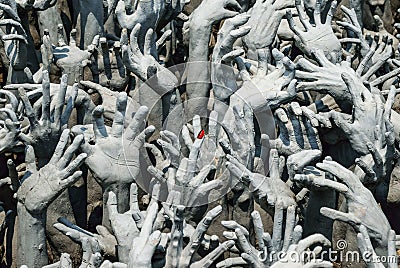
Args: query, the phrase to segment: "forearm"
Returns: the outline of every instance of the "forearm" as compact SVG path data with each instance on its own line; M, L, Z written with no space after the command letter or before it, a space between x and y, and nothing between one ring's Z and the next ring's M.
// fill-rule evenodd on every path
M212 25L201 21L200 19L196 19L195 13L192 17L190 24L190 32L189 55L187 70L187 84L186 86L187 96L190 101L187 106L188 113L188 118L190 118L206 107L209 94L210 85L208 57L209 43Z
M17 266L26 265L29 267L41 267L48 264L48 260L46 244L46 233L45 235L46 227L46 210L36 215L32 215L26 210L25 205L18 203L17 207L18 215L18 227L17 250Z

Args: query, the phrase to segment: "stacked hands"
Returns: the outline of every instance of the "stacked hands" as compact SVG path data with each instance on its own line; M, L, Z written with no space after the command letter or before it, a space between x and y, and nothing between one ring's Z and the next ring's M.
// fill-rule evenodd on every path
M355 267L398 267L396 250L400 245L399 175L400 109L398 100L400 72L399 22L387 21L388 16L396 20L400 16L385 1L384 16L374 8L363 8L360 1L352 1L346 6L335 1L283 0L204 0L197 3L181 0L127 0L95 2L90 0L79 0L71 6L64 0L2 0L0 4L0 48L2 87L0 91L0 203L4 220L0 227L0 259L2 267L186 267L195 268L220 267L291 268L332 267L336 264L346 265L349 260L327 258L326 251L335 249L336 241L348 241L348 251L355 248L360 257ZM371 24L365 12L372 13L374 29L362 27ZM42 16L58 26L47 29Z

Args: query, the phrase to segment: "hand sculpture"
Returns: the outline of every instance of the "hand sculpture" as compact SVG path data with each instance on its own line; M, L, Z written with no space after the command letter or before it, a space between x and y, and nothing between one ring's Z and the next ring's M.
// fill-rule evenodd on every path
M141 28L141 24L136 24L131 33L129 46L128 43L122 42L122 55L123 61L127 69L132 72L145 82L149 79L149 80L146 84L152 88L157 93L162 96L174 89L178 82L177 79L171 71L161 66L151 53L152 49L155 49L155 43L152 29L148 29L146 33L143 51L142 53L139 44L139 33ZM121 40L128 40L127 31L125 28L122 33Z
M160 241L161 237L161 232L158 230L153 230L153 228L158 211L158 203L154 202L150 204L139 235L133 239L129 255L129 259L128 268L138 267L149 268L153 267L151 261L157 245Z
M287 112L281 108L278 108L275 112L275 117L277 120L277 124L279 127L279 135L277 139L271 140L268 142L272 148L276 148L281 155L289 156L302 150L317 149L321 149L321 143L319 138L317 129L311 124L313 118L309 119L309 117L303 115L303 112L298 103L292 102Z
M249 51L250 58L256 59L257 53L257 49L262 49L267 48L271 46L275 40L276 34L279 26L287 8L293 7L293 1L271 0L257 0L252 8L245 13L251 17L245 25L246 26L251 27L250 31L247 36L245 36L243 40L245 44Z
M4 33L4 29L0 30L0 34L1 38L4 43L4 47L6 55L9 61L9 76L8 81L14 83L18 83L27 82L28 79L27 74L29 70L27 66L28 55L27 40L27 35L21 23L21 20L18 14L17 3L13 0L8 0L0 5L0 9L3 13L2 19L0 21L0 26L6 26Z
M260 49L258 50L259 58L257 74L251 78L244 65L239 58L237 61L243 82L244 81L242 86L232 97L233 100L238 99L251 107L255 112L261 112L278 107L281 104L283 104L295 98L296 94L296 80L293 80L295 72L294 71L294 63L275 48L272 51L273 56L277 63L276 68L268 74L266 52Z
M298 256L304 256L303 253L314 244L320 243L326 246L330 246L330 241L320 234L314 234L301 240L302 234L302 227L296 224L295 208L291 206L287 208L286 223L284 230L283 225L284 211L282 203L278 203L275 208L273 232L272 236L268 233L264 232L264 227L260 215L258 211L253 211L251 215L255 229L255 234L258 245L258 251L249 241L249 232L242 226L233 221L221 221L222 225L231 230L230 232L223 232L228 239L234 239L241 253L241 257L228 259L217 264L217 268L227 267L231 267L235 265L247 264L254 268L271 267L333 267L332 264L319 260L311 260L306 264L306 260L299 258L298 260L290 259L278 259L282 256L292 256L293 252Z
M41 166L47 163L49 157L53 154L60 136L63 130L66 129L68 121L72 111L77 94L77 90L76 87L73 96L69 97L64 112L63 111L66 96L67 86L67 75L64 75L61 80L59 91L56 98L53 98L54 111L51 110L50 84L48 72L43 70L43 76L42 89L43 95L41 105L41 111L40 120L35 113L30 102L25 90L21 87L18 91L24 105L26 114L30 123L29 133L25 137L25 142L33 146L38 157L40 159L39 164Z
M83 136L77 136L67 149L69 130L64 130L57 145L53 155L48 164L37 170L34 150L32 146L27 146L26 155L26 167L27 171L17 192L18 206L18 228L20 231L18 238L18 248L17 252L18 258L18 266L22 263L26 264L32 267L42 266L48 264L45 233L46 219L46 211L51 202L66 189L78 180L81 175L82 171L76 171L85 160L86 154L82 153L73 160L72 159L79 146L83 140Z
M63 74L68 74L68 84L72 84L81 80L83 76L83 68L89 64L91 56L98 44L99 36L95 36L92 42L92 46L89 46L87 50L82 50L78 47L75 39L76 37L76 31L75 29L71 31L69 45L64 45L67 43L64 41L60 43L64 46L53 47L51 51L46 52L50 55L53 54L55 64L61 69ZM47 47L51 47L51 45L47 45Z
M199 137L200 129L200 117L195 117L193 121L197 128L194 129L194 134L198 133L196 140L192 143L188 130L184 126L183 136L190 151L188 159L185 157L181 160L179 160L180 148L177 137L171 132L163 130L162 135L169 140L169 142L160 139L159 142L167 153L171 164L166 173L164 173L151 166L147 169L152 175L159 179L160 182L167 184L169 195L172 192L179 192L180 196L180 200L178 204L188 207L196 206L200 203L202 205L207 203L208 194L214 189L218 189L222 187L224 183L222 180L216 179L206 181L207 177L211 171L216 168L211 164L213 160L211 157L203 157L210 160L210 162L201 163L205 165L199 165L198 161L202 158L200 153L203 140L203 137ZM208 155L213 155L213 153L208 152ZM195 124L196 120L198 124Z
M116 247L118 243L116 239L105 227L100 225L96 226L97 234L92 233L81 228L70 222L65 218L59 218L57 223L54 224L54 227L65 235L72 239L75 243L83 244L86 238L90 244L98 243L100 249L100 253L106 257L116 258Z
M351 144L353 149L361 155L365 155L370 153L372 145L371 144L372 142L385 140L384 133L377 133L378 130L385 129L385 120L390 124L389 120L390 116L391 106L385 107L382 101L380 92L376 89L372 87L371 91L350 76L346 73L342 74L343 82L345 82L348 90L352 96L353 107L353 113L352 117L346 114L331 111L329 115L333 120L336 125L344 131ZM373 128L367 129L361 127L367 125L373 126Z
M103 106L97 106L93 111L93 128L95 141L94 145L85 140L81 147L82 151L88 154L86 163L97 181L102 186L105 202L108 198L108 192L112 190L117 196L120 211L127 210L129 202L126 198L127 189L125 187L131 184L135 179L139 173L139 164L140 150L144 143L146 138L150 136L154 131L154 127L150 126L144 129L145 122L144 120L147 115L148 111L147 107L140 107L127 127L125 129L125 114L127 107L127 102L128 98L126 93L119 93L116 102L116 110L111 130L107 131L103 116L104 110ZM107 226L109 225L106 208L104 211L103 225ZM85 131L85 126L75 127L76 131Z
M149 210L154 206L149 205L147 211L140 211L138 203L138 198L137 185L134 183L132 183L130 189L130 209L126 212L122 214L118 212L118 204L116 195L111 191L109 193L109 197L107 203L107 208L109 213L111 225L114 234L117 240L118 244L118 259L122 262L129 263L130 259L129 253L132 247L132 243L140 234L140 229L147 228L142 225L146 222L147 216L151 217L151 213L153 212ZM155 190L156 186L153 189L153 196L152 203L157 201Z
M206 232L212 222L222 211L222 207L218 206L210 210L199 223L190 238L188 243L184 248L182 239L183 237L183 213L184 207L180 206L176 207L174 223L171 232L171 241L167 250L166 263L166 267L173 266L197 268L207 268L223 253L233 246L233 241L226 241L220 245L215 249L200 260L196 262L192 261L194 255L199 248Z
M378 245L377 252L382 255L387 253L387 244L389 232L391 228L379 205L376 202L371 192L366 188L362 184L355 174L342 166L336 162L329 160L324 160L323 163L318 163L316 167L323 171L331 173L347 187L348 191L343 192L345 187L339 187L332 185L327 185L327 187L332 187L333 189L342 191L346 199L348 209L347 213L328 208L321 208L321 214L334 220L338 220L346 222L350 224L358 230L359 230L361 224L367 228L370 236Z
M317 0L314 10L314 20L315 26L313 26L305 18L306 14L302 5L301 0L296 0L296 8L301 22L306 31L302 31L296 26L290 11L287 12L287 16L290 28L295 33L294 37L297 45L306 55L311 56L313 50L319 49L323 51L326 56L332 63L340 62L342 54L341 50L342 50L340 43L333 31L331 24L336 8L337 2L333 1L326 19L325 23L322 23L321 18L321 0Z
M225 103L228 99L237 89L236 80L232 64L234 59L245 52L241 49L234 49L233 46L236 40L244 36L249 33L250 27L243 26L249 19L250 16L242 14L226 20L218 33L218 38L212 55L211 76L211 81L213 85L213 91L216 99Z
M121 46L120 42L116 41L110 49L106 38L102 36L99 40L100 44L93 54L96 56L92 64L92 69L94 81L99 83L101 86L110 87L111 90L121 91L125 89L129 82L130 77L128 73L126 72L121 55Z
M279 163L280 161L278 153L276 149L270 149L270 166L269 177L256 173L251 172L242 164L238 160L231 156L227 155L229 162L227 162L227 167L232 174L232 175L249 184L250 186L250 190L256 194L258 201L262 207L273 206L281 202L285 209L290 206L296 206L295 195L290 189L289 185L282 181L280 172Z

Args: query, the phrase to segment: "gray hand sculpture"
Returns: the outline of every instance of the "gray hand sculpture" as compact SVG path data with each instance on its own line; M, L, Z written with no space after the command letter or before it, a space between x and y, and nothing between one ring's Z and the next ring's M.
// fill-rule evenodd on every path
M117 254L116 250L116 246L118 245L116 238L108 231L106 227L100 225L96 226L97 234L92 233L81 228L70 222L65 218L59 218L57 223L53 225L55 228L70 238L75 242L81 244L83 243L84 239L92 240L96 240L99 245L100 249L100 253L104 256L110 258L115 258Z
M302 227L296 224L296 214L295 207L291 206L287 208L285 229L283 226L284 214L283 203L278 203L275 208L273 232L271 237L270 233L265 232L261 217L258 211L253 211L251 215L255 229L255 235L258 246L257 248L252 245L249 240L249 232L242 226L233 221L223 221L220 223L232 231L223 233L229 239L234 239L241 253L241 258L236 258L228 259L217 264L217 268L227 267L231 267L235 265L247 264L251 267L257 268L270 267L334 267L330 263L315 259L307 260L300 258L296 259L292 258L280 258L283 256L291 256L294 252L297 256L301 256L305 251L314 244L320 243L326 246L330 246L330 241L321 234L314 234L302 239ZM317 253L312 256L316 258Z
M243 63L239 58L237 61L243 83L240 89L238 89L232 97L232 104L236 101L240 101L245 103L253 109L255 113L265 111L276 108L281 104L286 103L295 98L296 94L296 80L293 80L295 72L294 70L295 66L293 62L276 49L272 49L272 54L277 63L276 69L275 67L270 73L267 67L267 58L265 49L259 49L257 72L253 77L250 76Z
M66 189L78 180L83 172L76 171L85 160L86 154L82 153L73 160L72 159L80 144L83 140L83 136L77 136L67 149L66 146L68 142L69 130L64 130L57 145L53 155L48 164L37 170L34 150L32 146L27 146L26 155L26 167L27 171L21 181L21 185L17 192L18 205L17 209L19 221L18 222L18 228L19 232L17 245L17 265L25 264L32 267L39 267L48 264L45 232L46 220L46 212L49 205Z
M346 222L350 224L358 230L359 230L361 224L366 227L371 238L377 245L377 253L386 257L388 238L391 228L385 216L369 190L363 186L359 179L353 172L345 168L336 162L329 160L324 160L323 163L317 163L317 168L330 173L343 183L349 189L345 191L345 187L331 184L326 186L342 192L346 199L348 212L343 212L328 208L321 208L321 214L334 220L338 220Z
M270 47L275 40L278 29L279 26L287 8L294 7L293 1L274 0L257 0L252 8L251 8L245 13L251 17L245 25L251 27L250 32L243 39L245 46L248 48L249 58L256 60L257 58L257 49L262 49Z
M271 149L269 159L270 161L269 178L261 174L251 172L233 156L227 155L229 162L227 162L227 167L232 175L249 184L251 191L255 192L259 202L262 207L274 206L278 203L282 203L285 209L290 206L296 206L296 202L294 193L291 190L288 184L281 180L280 168L279 165L281 163L278 153L276 149Z
M131 33L130 38L130 44L122 42L122 57L125 65L128 70L136 75L144 82L151 88L160 96L162 96L171 91L177 86L178 80L172 72L159 64L156 58L152 54L152 47L155 51L155 43L153 29L148 29L145 36L145 41L143 46L140 46L139 39L139 33L142 27L141 24L136 24ZM127 29L123 30L121 40L128 40Z
M93 120L94 144L90 144L88 139L81 146L82 151L88 154L86 163L97 181L102 186L105 203L108 198L108 192L112 190L118 196L118 207L121 211L125 211L129 209L129 200L127 199L129 186L139 174L139 165L140 151L147 137L151 136L154 131L154 126L145 127L145 121L148 111L147 107L143 106L139 108L134 117L126 126L125 114L127 109L127 104L128 98L126 93L122 92L118 94L116 102L116 110L111 130L107 130L105 125L103 116L104 110L103 106L97 106L93 111ZM104 206L103 225L109 226L108 213ZM77 132L83 131L87 130L86 126L75 127Z
M306 55L311 56L313 50L319 49L323 51L326 56L331 62L335 63L341 61L342 51L341 45L333 30L331 24L336 8L337 2L333 1L326 19L325 23L322 23L321 18L321 0L317 0L314 10L314 20L315 26L312 26L310 22L306 18L306 14L301 0L296 0L296 8L301 22L306 31L302 31L296 26L290 11L287 12L287 16L290 28L295 33L294 37L296 42L295 43Z
M200 247L205 234L212 222L222 211L222 207L218 206L210 210L199 223L191 236L189 241L186 246L183 246L183 230L184 220L183 216L184 210L183 206L176 207L174 223L171 232L171 239L168 249L167 247L166 263L166 267L176 267L205 268L210 267L217 258L234 245L233 241L226 241L209 253L199 261L193 261L193 256Z
M35 114L26 92L22 87L18 89L18 91L24 105L26 115L30 122L29 133L23 136L25 142L33 146L35 152L39 159L39 165L41 166L47 163L49 157L53 154L61 134L66 127L74 106L74 102L77 96L77 88L75 88L73 95L69 97L66 96L67 86L67 75L64 75L61 80L59 91L56 98L53 98L53 105L51 101L50 84L48 72L45 70L43 74L42 90L43 94L40 114ZM68 99L66 108L64 109L65 98ZM54 110L52 110L50 106L54 106Z

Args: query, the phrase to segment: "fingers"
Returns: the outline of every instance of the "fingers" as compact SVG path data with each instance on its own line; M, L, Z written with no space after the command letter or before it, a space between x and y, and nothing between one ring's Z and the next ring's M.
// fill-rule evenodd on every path
M75 102L78 95L78 84L76 83L72 86L73 90L73 91L70 97L68 98L67 103L67 104L64 111L61 116L60 120L61 128L66 128L73 110L74 106L75 106Z
M309 175L300 174L296 174L293 180L303 185L315 187L317 189L321 189L328 188L333 189L341 193L347 193L349 188L345 185L341 183L336 182L326 178L316 177Z
M108 197L107 204L106 204L110 219L111 223L111 225L118 214L119 214L118 209L118 205L117 198L114 192L110 191L108 194Z
M50 123L50 105L51 101L50 94L50 81L49 74L47 70L44 70L43 73L42 88L43 92L42 103L42 117L41 119L45 125Z
M67 83L68 81L68 76L67 74L63 74L60 81L60 89L58 92L57 97L54 114L54 123L58 126L60 126L61 122L62 109L63 109L65 101L65 97L68 85Z
M130 187L130 212L132 213L138 211L140 211L138 201L138 188L136 183L132 183Z
M144 49L144 55L151 55L152 47L154 42L153 41L153 29L150 28L147 32L145 36Z
M223 253L227 251L235 245L235 242L231 240L229 240L222 243L210 253L205 256L202 260L191 265L190 267L197 268L207 268L219 258Z
M26 145L25 155L26 169L28 172L35 173L37 172L36 161L36 159L33 147L29 145L27 147Z
M19 95L24 105L25 109L25 113L30 123L30 126L33 130L38 124L38 122L36 118L35 113L34 111L24 88L20 87L18 90Z
M292 205L287 208L286 223L285 228L284 239L282 249L285 253L287 251L292 241L292 234L294 230L296 218L296 207L293 205Z
M18 173L16 167L14 163L11 159L8 159L7 162L8 173L11 180L11 186L14 192L15 190L15 193L18 189L20 185L20 182L18 177Z
M65 129L62 133L56 147L52 157L49 163L53 164L54 165L60 160L63 155L65 148L69 140L70 129Z
M324 207L323 206L320 210L320 212L322 215L327 217L333 220L337 220L351 224L351 225L357 229L361 223L361 221L355 216L350 213L346 213L335 210L330 208Z
M253 211L251 214L253 221L254 228L255 232L256 240L257 238L258 246L259 250L263 251L265 247L263 236L264 231L264 227L262 222L261 217L258 211Z
M63 168L63 175L64 173L63 179L67 180L68 181L72 180L76 178L79 178L80 175L77 174L76 170L80 169L79 168L84 162L87 156L85 153L81 153L71 162L69 164L64 170ZM83 173L79 171L80 174ZM68 177L71 176L72 174L72 177Z
M332 22L333 17L336 11L337 5L337 1L333 1L331 4L331 6L327 15L327 16L325 24L326 24L330 25Z
M135 114L126 130L125 135L124 135L127 140L134 140L139 133L141 132L145 125L145 121L148 114L149 110L146 106L141 106Z
M316 25L320 25L322 24L321 19L321 0L316 0L316 2L314 10L314 21Z
M93 120L93 127L94 133L96 140L99 140L104 139L108 137L107 131L104 122L103 114L104 112L104 107L100 105L94 108L92 112Z
M78 150L83 141L83 136L82 134L75 137L72 143L67 149L63 155L58 162L57 165L59 168L63 168L67 166L71 161L74 155Z
M274 251L278 252L280 249L280 243L282 240L283 220L283 204L284 203L280 202L276 204L275 208L274 221L272 239L272 246Z
M117 138L122 137L123 131L124 131L125 115L127 104L128 97L126 93L121 91L118 95L116 103L116 111L114 115L114 118L112 126L112 136L116 137Z

